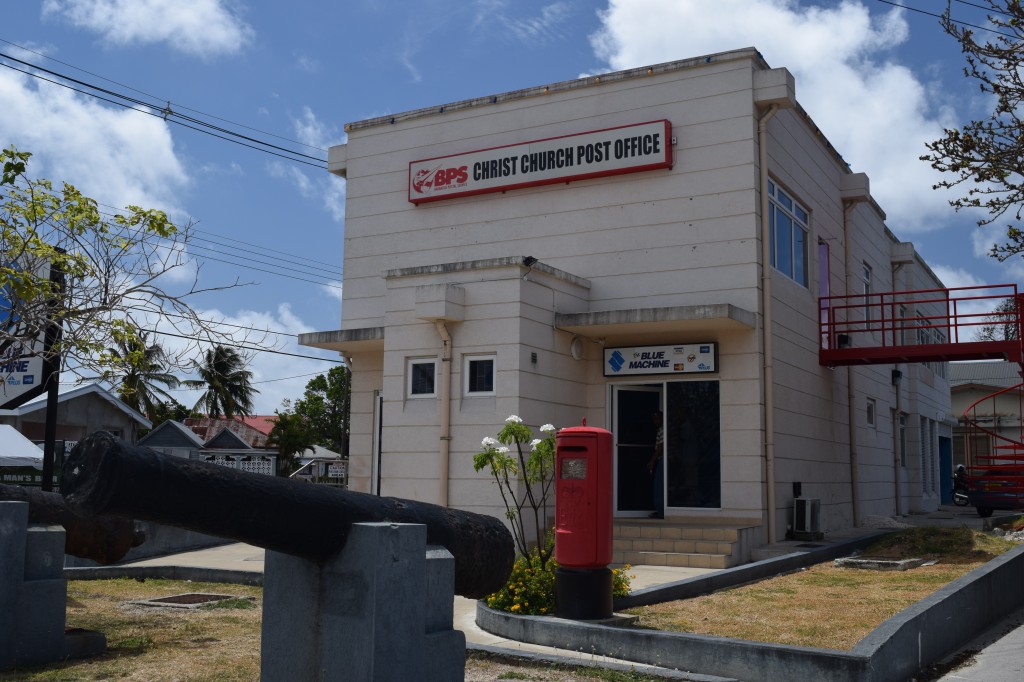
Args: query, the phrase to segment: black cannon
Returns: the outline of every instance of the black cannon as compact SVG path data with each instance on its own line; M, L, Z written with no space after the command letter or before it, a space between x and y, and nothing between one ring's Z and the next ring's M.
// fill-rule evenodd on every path
M514 559L513 541L507 528L494 517L396 498L385 498L288 479L244 472L204 462L165 455L143 447L129 445L105 432L96 432L79 441L63 467L62 492L71 507L85 514L106 514L153 521L216 535L316 561L324 561L344 548L352 523L385 521L426 525L428 544L445 546L455 559L455 593L477 599L498 590L508 578Z
M141 544L145 538L144 532L136 531L134 522L130 519L110 516L84 516L72 510L59 493L45 492L40 489L0 484L0 500L28 502L29 506L28 523L62 525L65 529L65 554L90 559L102 564L112 564L123 558L130 549Z

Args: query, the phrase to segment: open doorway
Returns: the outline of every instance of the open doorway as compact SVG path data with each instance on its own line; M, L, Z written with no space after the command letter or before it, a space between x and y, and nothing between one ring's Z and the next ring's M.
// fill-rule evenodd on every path
M620 517L644 517L655 509L655 495L660 495L667 509L721 508L721 474L719 381L675 381L634 385L618 384L612 386L612 425L615 461L615 511ZM647 465L655 454L657 426L651 415L662 413L664 440L663 464L665 473L660 491L655 489L655 480Z

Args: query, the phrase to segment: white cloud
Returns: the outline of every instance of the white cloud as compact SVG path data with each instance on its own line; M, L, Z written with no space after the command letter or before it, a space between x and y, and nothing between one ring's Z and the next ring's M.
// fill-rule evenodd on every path
M106 42L117 46L164 43L172 49L203 58L239 52L254 39L254 31L242 18L238 4L229 0L191 0L184 2L177 0L43 0L43 16L58 16L77 26L101 35Z
M7 71L0 73L0 99L4 104L4 112L0 120L0 143L34 153L29 165L30 175L70 183L102 204L122 208L130 204L160 209L172 214L179 213L178 194L188 186L189 178L175 153L171 134L165 121L132 111L107 108L94 100L21 74Z
M337 223L342 222L344 217L345 189L345 180L322 171L308 172L297 165L275 160L267 164L268 171L272 177L285 180L294 186L303 198L319 201ZM309 107L304 107L300 116L291 121L299 142L312 148L311 153L345 142L346 136L335 128L320 121Z
M322 66L320 61L315 58L305 54L299 53L295 55L296 66L301 70L311 74L320 73Z
M342 302L343 294L343 282L341 281L335 280L326 285L320 285L322 292L334 299L336 299L339 304Z
M940 265L932 266L933 271L948 288L969 287L981 286L986 284L973 274L965 269Z
M298 118L292 118L292 125L300 142L311 147L322 149L326 149L331 146L343 143L347 136L336 128L321 121L307 105Z
M718 0L712 3L693 0L609 0L608 9L600 13L603 27L590 38L596 54L614 70L755 46L772 66L789 68L796 80L797 99L854 171L864 171L870 176L873 195L890 217L888 222L898 234L937 228L951 216L947 201L949 194L930 189L940 175L917 158L926 151L924 143L941 137L943 126L954 122L952 110L936 98L937 91L896 60L894 48L908 39L909 29L899 8L871 15L865 2L851 0L826 8L801 4L793 0Z
M505 11L509 4L506 0L478 0L472 28L477 29L488 24L496 23L517 40L526 44L535 44L548 42L562 38L562 34L559 29L572 15L572 5L566 2L555 2L541 8L539 14L532 16L514 16Z

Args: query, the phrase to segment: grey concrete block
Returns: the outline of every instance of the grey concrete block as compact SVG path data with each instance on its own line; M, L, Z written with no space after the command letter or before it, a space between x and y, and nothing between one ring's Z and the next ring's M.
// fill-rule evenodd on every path
M323 564L275 552L267 552L265 569L261 681L298 680L400 681L411 678L451 682L464 679L465 636L452 628L453 609L454 559L442 548L426 549L426 526L410 524L370 523L354 525L344 550Z
M0 501L0 671L14 666L15 650L13 644L13 634L17 625L16 612L23 579L25 549L28 515L28 504L24 502Z
M427 601L426 606L426 625L425 632L430 633L451 630L454 617L454 600L450 597L454 592L454 558L446 548L437 546L429 546L426 553L426 584L425 597Z
M20 592L16 612L17 626L11 634L15 665L38 664L62 660L65 649L66 582L61 578L50 580L37 580L24 583Z
M265 555L261 657L261 679L265 681L294 679L311 680L322 679L318 669L320 627L319 604L321 569L319 564L293 556L268 550Z
M27 528L24 564L24 579L27 581L57 579L62 577L64 558L65 532L63 526L31 525Z

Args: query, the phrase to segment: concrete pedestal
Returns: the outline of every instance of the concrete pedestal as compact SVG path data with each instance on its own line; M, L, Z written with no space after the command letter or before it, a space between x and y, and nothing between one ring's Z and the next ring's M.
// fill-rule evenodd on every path
M81 631L65 634L66 598L66 582L63 576L65 533L61 526L28 525L28 506L26 502L0 501L0 671L23 665L32 665L100 654L105 648L105 638L97 632Z
M384 523L354 524L345 548L330 560L320 563L268 550L265 561L261 664L261 682L350 680L354 681L402 681L413 679L437 682L455 682L464 679L465 657L465 636L453 628L454 558L445 548L427 547L425 525Z

